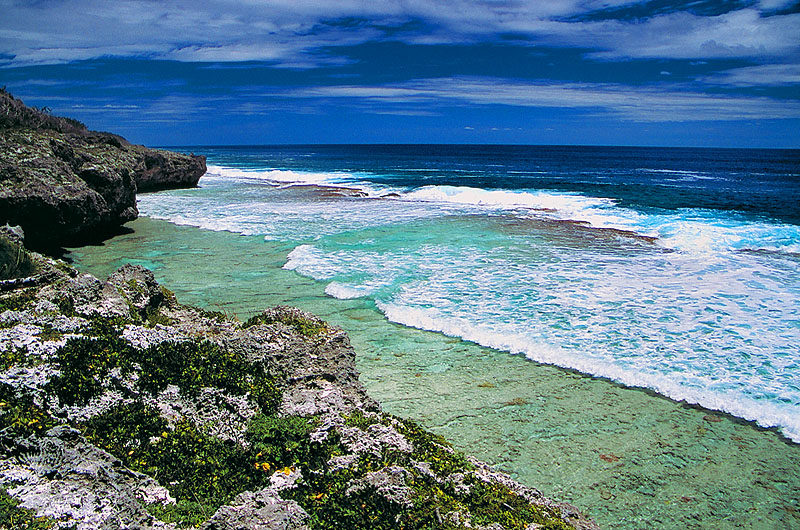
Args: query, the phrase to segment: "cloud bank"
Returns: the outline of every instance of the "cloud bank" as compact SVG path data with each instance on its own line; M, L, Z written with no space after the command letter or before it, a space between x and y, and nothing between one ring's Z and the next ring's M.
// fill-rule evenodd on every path
M520 43L585 48L593 57L611 60L627 58L761 58L797 56L800 51L800 13L769 15L777 8L786 7L777 1L761 1L761 5L705 16L688 11L658 12L646 17L632 18L624 10L645 5L649 2L557 0L544 2L527 0L452 0L446 3L438 0L344 0L324 2L304 0L178 1L120 0L113 2L94 0L77 0L24 2L0 0L0 55L11 57L10 65L50 64L108 56L127 57L137 56L184 61L267 61L288 67L307 68L340 62L333 51L338 47L383 40L430 45L480 42L500 37ZM610 10L617 18L606 15L594 20L593 14Z

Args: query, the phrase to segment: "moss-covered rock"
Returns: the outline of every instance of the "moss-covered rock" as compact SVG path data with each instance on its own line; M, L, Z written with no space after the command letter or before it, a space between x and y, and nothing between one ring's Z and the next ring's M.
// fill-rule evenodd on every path
M33 261L21 241L13 237L10 227L0 227L0 281L5 280L25 277L31 275L34 271Z

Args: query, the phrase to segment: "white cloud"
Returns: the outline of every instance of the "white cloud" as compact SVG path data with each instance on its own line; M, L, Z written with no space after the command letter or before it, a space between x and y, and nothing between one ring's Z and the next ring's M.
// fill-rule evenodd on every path
M757 10L746 9L711 17L699 16L684 12L668 14L631 22L614 20L568 24L563 22L539 23L529 29L549 37L550 41L571 46L582 46L598 50L590 55L596 58L607 59L632 58L672 58L683 59L786 56L800 51L800 14L768 17L761 17Z
M759 4L761 8L766 11L775 11L790 7L796 0L760 0Z
M387 104L418 105L430 109L432 105L468 104L473 105L503 105L525 107L582 109L591 113L609 114L624 120L642 122L730 121L735 120L800 118L800 101L781 101L760 97L714 95L660 87L633 87L616 84L575 83L553 84L517 82L485 78L467 78L428 79L395 85L373 86L337 86L300 89L282 95L301 98L350 98L363 100L384 111Z
M700 80L708 83L741 87L754 86L765 86L800 85L800 64L774 64L770 65L763 65L727 70L714 75L700 78Z
M493 39L500 34L519 34L534 43L592 48L597 58L694 58L786 56L800 52L800 14L763 17L758 9L744 9L713 17L696 16L683 11L634 21L615 20L567 22L570 17L603 8L639 3L635 0L453 0L446 2L439 0L339 0L335 1L301 0L175 0L168 2L145 0L69 0L27 3L0 0L0 53L15 55L14 65L62 62L108 55L157 57L187 61L223 61L264 60L295 67L310 67L334 59L313 53L321 47L355 44L388 38L424 44L473 42ZM416 20L424 23L388 37L377 26L393 26ZM784 0L761 0L762 9L773 9ZM334 23L346 17L353 17L353 25Z

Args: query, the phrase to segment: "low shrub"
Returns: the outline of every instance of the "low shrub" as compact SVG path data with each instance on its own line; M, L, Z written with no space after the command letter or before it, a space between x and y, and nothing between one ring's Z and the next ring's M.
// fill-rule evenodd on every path
M282 323L292 328L299 334L305 337L313 337L327 330L328 326L325 322L310 319L297 314L287 313L276 313L272 311L267 312L254 316L247 320L244 325L245 328L261 324Z
M19 449L17 439L40 434L57 425L56 420L49 415L46 411L35 405L31 396L27 394L20 394L10 385L6 383L0 383L0 446L5 454L11 454Z
M0 313L8 310L13 311L20 311L31 307L36 298L34 290L27 289L11 294L7 294L0 296Z
M312 468L329 457L330 449L311 442L308 436L315 424L313 420L300 417L279 417L260 414L251 420L245 436L249 443L247 447L211 436L187 421L179 421L172 430L155 409L137 402L117 406L103 414L89 420L81 426L88 440L119 458L129 468L149 475L169 490L178 502L175 506L152 505L147 509L166 522L176 522L182 525L197 525L214 513L219 506L229 502L242 491L261 489L268 485L271 474L297 466Z
M89 337L73 338L55 352L54 363L61 373L50 380L46 388L58 396L62 403L70 405L86 403L114 381L110 377L111 370L118 369L121 376L125 376L138 367L138 380L136 384L139 390L153 394L163 391L168 385L173 384L189 395L197 395L203 387L217 387L237 395L250 394L250 399L264 413L272 413L280 404L280 392L273 378L260 363L253 363L208 341L165 341L143 349L136 349L120 336L125 320L118 318L95 317L86 332Z

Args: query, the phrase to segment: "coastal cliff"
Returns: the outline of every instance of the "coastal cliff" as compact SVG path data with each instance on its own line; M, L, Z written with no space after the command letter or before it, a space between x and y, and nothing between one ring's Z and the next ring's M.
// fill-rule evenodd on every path
M28 245L34 248L44 248L56 245L76 245L99 241L118 231L121 225L137 217L136 191L150 191L168 188L195 186L206 169L204 157L153 149L131 144L118 135L92 131L76 120L52 116L47 110L28 107L5 90L0 90L0 223L23 226Z
M125 266L105 281L78 272L62 262L31 253L32 274L0 283L0 519L24 521L32 528L170 528L196 526L207 529L368 529L423 528L540 529L597 528L573 507L553 501L453 449L444 439L428 432L415 423L384 413L359 383L353 350L345 332L299 310L283 307L271 308L243 323L222 314L182 305L141 266Z

